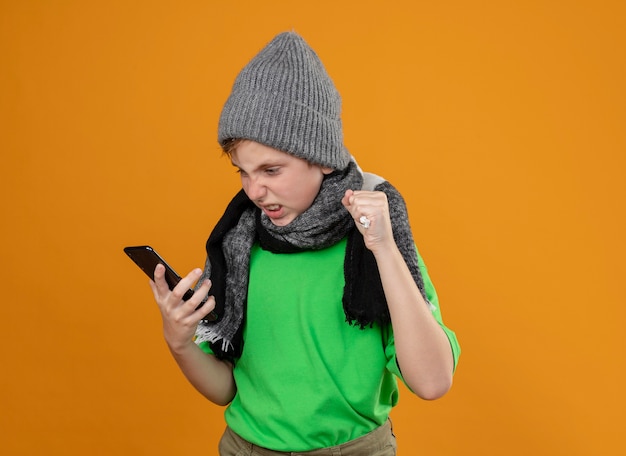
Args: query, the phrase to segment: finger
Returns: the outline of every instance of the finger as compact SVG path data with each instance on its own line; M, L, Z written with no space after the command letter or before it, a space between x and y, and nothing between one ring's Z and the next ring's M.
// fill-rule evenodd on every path
M214 296L209 296L204 304L200 308L196 309L194 316L196 320L203 320L214 321L218 316L213 312L216 306L216 302Z
M353 190L349 189L347 189L341 201L345 208L349 210L349 209L351 205L351 199L354 192Z
M345 192L344 196L341 201L345 208L347 209L354 221L357 226L360 224L363 228L364 224L360 222L362 217L367 217L364 210L358 202L356 198L358 193L350 189ZM367 221L366 224L370 224Z
M202 270L199 268L195 268L186 276L180 280L180 282L176 285L172 291L172 295L178 300L182 300L185 294L202 275Z
M211 321L215 320L215 316L207 317L214 309L216 304L214 298L208 295L211 285L211 281L207 279L202 282L201 286L197 288L191 297L185 301L178 301L180 305L178 306L176 311L178 320L181 323L187 325L192 325L197 324L200 320L205 319ZM175 294L172 291L172 296Z
M208 293L212 284L210 280L208 278L202 282L201 286L196 289L191 297L186 301L185 301L184 305L188 310L191 313L196 310L202 305L203 301L208 300Z
M168 285L165 279L165 268L162 264L158 264L155 269L153 274L154 280L150 281L151 286L154 293L157 298L168 293L169 289Z
M362 206L367 205L372 201L371 196L371 192L357 191L347 191L342 200L342 203L352 212Z

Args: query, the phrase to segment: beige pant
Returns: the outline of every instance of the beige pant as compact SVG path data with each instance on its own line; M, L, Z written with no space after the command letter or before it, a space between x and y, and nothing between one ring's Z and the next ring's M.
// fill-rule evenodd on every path
M219 443L219 452L220 456L281 456L292 455L315 456L392 456L396 455L396 441L390 419L386 423L373 431L361 437L338 446L304 452L283 452L275 451L256 446L240 437L227 427Z

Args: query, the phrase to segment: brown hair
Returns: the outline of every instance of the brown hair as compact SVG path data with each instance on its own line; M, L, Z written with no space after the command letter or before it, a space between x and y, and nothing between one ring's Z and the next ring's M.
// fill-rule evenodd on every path
M223 153L229 157L231 157L236 148L244 141L246 141L246 139L242 138L232 138L223 142L222 147L222 149Z

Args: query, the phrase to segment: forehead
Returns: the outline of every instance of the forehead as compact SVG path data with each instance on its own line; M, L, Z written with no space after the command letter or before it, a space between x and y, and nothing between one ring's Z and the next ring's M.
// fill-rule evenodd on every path
M253 141L243 141L234 148L230 154L231 161L234 166L243 167L254 168L271 164L286 163L292 161L305 161L289 154Z

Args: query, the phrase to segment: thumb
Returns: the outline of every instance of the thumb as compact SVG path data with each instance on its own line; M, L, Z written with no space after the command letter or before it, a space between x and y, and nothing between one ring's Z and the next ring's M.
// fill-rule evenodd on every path
M354 193L354 191L350 189L349 189L345 192L344 196L341 201L345 208L349 210L349 206L351 206L351 199Z

